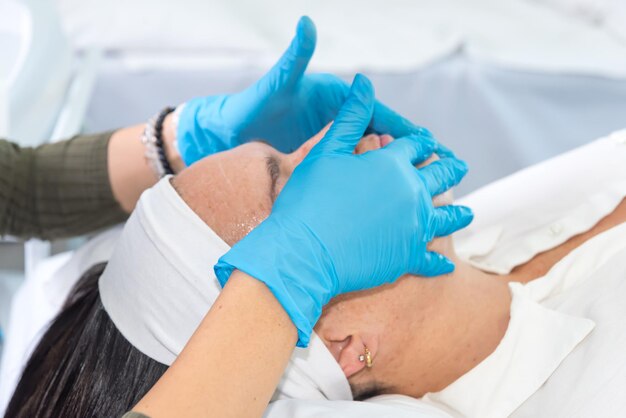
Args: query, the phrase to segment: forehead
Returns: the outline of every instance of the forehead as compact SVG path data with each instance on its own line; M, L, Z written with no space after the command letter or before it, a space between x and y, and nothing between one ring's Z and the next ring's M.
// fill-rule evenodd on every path
M234 244L269 215L272 205L270 193L271 185L267 162L272 149L268 145L260 143L250 143L227 151L212 155L196 163L179 175L188 186L184 198L212 229L230 245Z
M267 160L272 155L271 151L274 150L270 146L260 142L253 142L236 147L233 149L215 154L205 159L206 164L204 168L207 176L210 174L213 181L218 182L221 187L215 190L215 194L223 191L228 194L235 190L239 192L248 190L249 187L253 185L255 190L250 190L251 192L260 191L265 191L257 188L264 182L268 182L269 178L267 170ZM247 193L243 193L240 197L245 197Z
M266 165L268 155L263 148L251 145L245 145L228 151L216 154L204 160L203 177L208 186L211 187L211 194L217 198L249 203L258 201L267 195L265 186L269 183Z

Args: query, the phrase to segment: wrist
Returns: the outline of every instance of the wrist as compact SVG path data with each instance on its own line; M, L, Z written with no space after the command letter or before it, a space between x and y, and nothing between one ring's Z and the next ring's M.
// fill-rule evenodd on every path
M298 330L298 346L303 347L307 346L313 327L321 315L322 308L335 294L336 280L332 264L323 245L312 235L308 229L292 222L282 223L270 217L252 231L219 260L215 267L215 271L218 281L224 286L235 269L240 271L264 283L270 290L281 304Z

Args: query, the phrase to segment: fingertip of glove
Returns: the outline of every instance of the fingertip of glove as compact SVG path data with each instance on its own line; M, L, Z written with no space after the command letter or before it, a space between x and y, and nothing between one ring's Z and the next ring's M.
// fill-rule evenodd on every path
M434 138L434 136L431 131L424 127L419 126L417 127L417 131L416 133L421 136L426 137Z
M461 205L458 206L460 207L462 212L464 215L473 217L474 215L474 214L471 208L467 206Z
M416 144L419 150L419 158L420 162L426 160L434 151L436 145L436 141L432 137L428 136L424 136L420 133L413 133L403 138L398 138L395 142L399 140L408 140Z
M436 147L435 152L438 156L442 158L451 157L456 157L454 153L448 148L442 144L438 142Z
M431 259L432 266L425 272L421 273L422 276L429 278L435 278L442 275L450 274L455 270L455 266L453 262L446 257L440 254L436 253L430 253L434 256ZM420 275L420 273L417 274Z
M466 227L468 225L472 222L474 218L474 214L471 208L470 208L466 206L459 206L460 213L461 215L462 227Z
M296 31L298 42L298 46L301 51L311 53L314 51L316 44L316 27L311 18L305 15L300 18L298 22Z
M354 78L352 86L355 91L360 92L368 92L371 90L373 90L373 86L369 78L364 75L360 73L357 73Z
M426 130L427 134L421 132L416 135L417 139L420 141L430 149L430 151L434 151L437 145L437 142L433 136L427 131Z
M441 268L440 275L453 273L455 269L455 264L451 261L448 259L444 257Z
M450 259L439 253L435 252L428 252L424 254L424 262L419 270L411 273L414 275L427 278L432 278L443 275L452 273L455 269L455 264Z
M374 94L374 89L372 84L370 80L365 76L359 73L355 75L350 91L350 95L362 102L365 103L373 102Z
M454 158L457 162L457 168L460 173L464 176L466 175L469 170L469 166L468 165L464 160L456 158L457 157L451 157Z
M455 269L455 265L451 260L446 257L442 255L438 254L439 256L438 265L436 270L438 270L430 277L433 277L452 273Z

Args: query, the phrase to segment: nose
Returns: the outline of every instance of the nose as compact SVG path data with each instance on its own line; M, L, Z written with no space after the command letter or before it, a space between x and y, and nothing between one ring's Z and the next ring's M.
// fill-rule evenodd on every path
M288 156L289 160L290 168L290 172L299 164L301 163L311 150L324 136L332 124L332 122L325 126L322 130L302 144L302 145Z

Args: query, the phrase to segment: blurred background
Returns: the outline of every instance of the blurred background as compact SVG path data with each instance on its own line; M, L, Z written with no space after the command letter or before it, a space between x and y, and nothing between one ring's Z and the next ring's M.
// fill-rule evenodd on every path
M166 105L175 105L194 97L238 91L252 83L270 67L288 45L300 15L311 15L318 28L318 46L309 70L335 73L349 81L356 72L363 72L373 80L378 98L416 123L425 126L469 163L470 173L457 192L458 197L510 173L626 126L626 2L613 0L115 0L0 0L0 137L17 140L23 145L35 145L84 132L103 131L143 122ZM56 243L32 241L25 246L5 237L0 244L0 329L6 324L10 298L20 281L52 253L75 246L77 241Z

